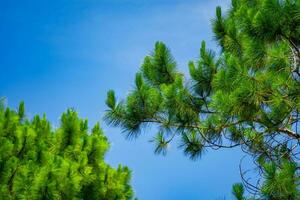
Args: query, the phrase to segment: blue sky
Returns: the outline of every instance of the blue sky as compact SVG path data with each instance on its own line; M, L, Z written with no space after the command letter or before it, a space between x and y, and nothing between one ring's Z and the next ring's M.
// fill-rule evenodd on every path
M197 58L201 41L205 39L210 47L216 48L211 32L210 21L214 14L215 6L220 5L227 8L229 0L212 0L208 1L200 0L101 0L33 0L21 1L0 1L0 96L7 97L8 105L15 108L21 100L25 101L29 118L36 114L46 113L51 122L57 126L62 112L71 107L76 109L81 117L88 118L91 126L98 121L102 122L102 117L106 108L104 103L107 90L114 88L119 97L124 97L132 87L135 74L139 67L144 56L148 54L153 48L155 41L164 41L170 48L182 71L187 72L187 61ZM140 200L199 200L231 199L231 184L240 181L238 170L238 164L242 154L238 149L231 150L209 151L199 161L190 161L173 143L166 157L153 155L153 146L147 142L152 136L152 131L146 131L139 139L132 141L125 140L120 129L108 127L101 123L111 143L111 148L106 157L107 162L114 166L121 163L130 167L133 172L132 184Z

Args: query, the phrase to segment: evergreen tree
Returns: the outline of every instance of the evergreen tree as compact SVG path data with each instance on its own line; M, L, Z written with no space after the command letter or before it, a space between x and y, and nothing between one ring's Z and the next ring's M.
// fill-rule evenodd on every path
M62 115L59 128L53 129L46 117L35 116L32 120L26 119L24 102L20 103L18 111L6 108L1 101L0 112L0 195L1 199L10 200L21 199L40 200L44 199L53 200L117 200L128 200L133 198L133 190L129 184L131 173L129 169L120 165L117 169L114 169L104 162L104 156L109 147L109 144L98 123L89 132L87 120L80 119L74 110L68 110Z
M206 48L205 42L202 42L198 60L189 62L189 80L177 70L177 65L169 50L163 42L157 42L153 52L146 57L135 79L135 87L124 100L118 102L113 91L109 91L106 103L109 108L105 116L106 121L113 126L119 126L131 137L137 137L143 128L153 125L158 128L157 134L152 141L155 143L155 152L165 154L169 143L179 136L181 142L178 146L183 149L184 153L192 159L200 158L207 149L231 148L239 146L245 153L253 158L258 174L257 181L250 183L241 168L242 183L253 198L275 200L289 200L300 199L299 192L299 145L300 135L298 127L300 119L299 115L300 105L300 0L232 0L230 9L224 14L219 6L216 10L216 16L212 23L215 38L221 50L218 54ZM243 186L234 184L233 193L237 200L245 199Z

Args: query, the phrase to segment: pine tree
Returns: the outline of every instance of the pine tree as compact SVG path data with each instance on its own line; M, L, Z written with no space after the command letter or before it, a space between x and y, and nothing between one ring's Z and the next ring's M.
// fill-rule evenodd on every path
M13 200L17 199L46 200L58 200L62 199L69 200L128 200L133 198L133 190L129 184L131 173L129 169L120 165L116 170L104 162L104 156L109 147L109 144L98 123L89 131L87 120L80 119L75 111L70 109L62 115L59 128L53 129L45 117L36 116L31 120L26 117L24 102L21 103L17 111L5 107L1 101L0 112L0 195L1 199Z
M232 0L230 9L224 15L220 7L216 7L216 16L212 23L215 38L220 48L220 53L216 53L206 48L205 42L202 42L199 54L199 59L188 64L190 79L186 79L177 69L177 65L170 51L164 43L157 42L152 53L146 57L135 79L135 87L124 100L117 101L113 91L109 91L106 103L109 108L104 118L109 124L120 127L127 132L129 137L137 137L142 130L152 125L158 128L157 134L152 141L156 144L155 153L166 153L167 145L176 138L180 138L181 142L178 146L183 149L184 153L192 159L200 158L207 149L214 149L240 147L245 153L253 158L258 174L258 179L253 183L248 182L244 172L241 168L243 184L249 193L253 194L251 198L278 200L286 199L290 200L299 199L299 146L300 134L298 129L300 104L300 0ZM244 199L242 185L234 185L233 192L237 200Z

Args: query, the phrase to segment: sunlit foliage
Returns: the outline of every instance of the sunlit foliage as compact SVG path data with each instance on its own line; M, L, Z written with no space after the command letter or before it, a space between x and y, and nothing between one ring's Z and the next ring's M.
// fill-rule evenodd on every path
M30 120L26 116L24 103L21 103L17 111L5 107L2 102L0 108L0 199L11 200L21 199L40 200L44 199L59 200L65 199L66 200L128 200L133 198L133 191L129 185L130 177L130 170L126 167L120 166L115 170L104 162L104 156L109 147L109 144L98 123L89 131L87 120L80 119L74 110L67 110L61 117L59 128L53 129L46 117L35 116Z
M136 137L151 124L158 128L158 135L154 137L155 152L165 154L164 150L173 139L178 137L182 139L178 146L192 159L202 156L206 149L232 148L239 146L248 155L252 157L259 173L257 181L250 183L241 169L244 186L250 194L255 198L275 200L284 199L299 199L299 146L300 134L298 128L299 123L300 91L300 0L232 0L230 9L224 14L219 6L216 10L216 16L212 23L215 38L220 48L220 53L216 53L208 49L203 41L199 53L199 59L189 62L189 76L185 76L178 71L176 63L170 51L164 43L157 42L153 51L150 55L146 56L140 70L136 76L135 87L124 100L117 101L113 91L109 91L107 102L109 109L106 114L105 118L109 124L121 127L131 137ZM234 185L233 192L238 200L244 199L244 190L241 185Z

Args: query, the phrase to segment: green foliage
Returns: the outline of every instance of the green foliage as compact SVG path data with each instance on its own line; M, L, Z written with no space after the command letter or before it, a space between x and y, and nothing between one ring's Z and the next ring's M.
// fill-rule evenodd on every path
M182 137L179 147L183 149L184 153L193 159L201 156L206 149L230 148L240 146L247 155L251 156L257 165L258 179L254 185L244 182L245 187L249 193L253 192L255 198L268 199L300 199L298 194L299 144L300 134L298 128L299 124L300 92L300 0L232 0L232 5L225 15L219 6L216 10L216 16L212 23L215 38L221 49L221 53L217 56L202 43L198 60L189 62L190 79L186 80L176 67L176 63L166 45L161 42L157 42L153 52L146 57L136 78L136 88L130 92L125 100L118 103L107 111L105 119L113 125L122 127L130 135L138 136L141 129L153 124L159 128L159 135L155 137L156 152L166 153L164 149L177 136ZM242 185L234 185L233 190L236 199L244 199ZM113 99L110 92L107 99Z
M98 123L89 132L87 120L80 119L74 110L67 110L61 117L60 125L56 130L52 129L50 124L45 117L35 116L31 121L25 117L25 107L23 102L20 104L17 112L3 106L0 110L0 193L1 199L33 199L31 200L49 199L84 200L103 199L110 200L120 199L121 200L132 199L133 195L133 191L129 184L131 174L129 168L120 166L116 169L112 168L104 162L104 156L109 147L109 144Z
M146 56L142 65L141 70L145 79L152 85L154 86L158 86L162 84L168 84L174 82L175 76L175 72L176 64L168 48L161 42L156 42L154 51L150 56Z
M24 102L22 102L19 104L18 113L20 120L22 120L25 116L25 106Z
M265 181L261 188L262 194L266 199L278 200L285 199L300 199L300 192L298 191L299 181L299 177L296 172L297 168L296 164L288 161L283 161L279 169L274 163L268 163L263 165L263 166Z
M245 200L244 195L244 188L242 184L234 184L232 188L232 192L236 200Z

